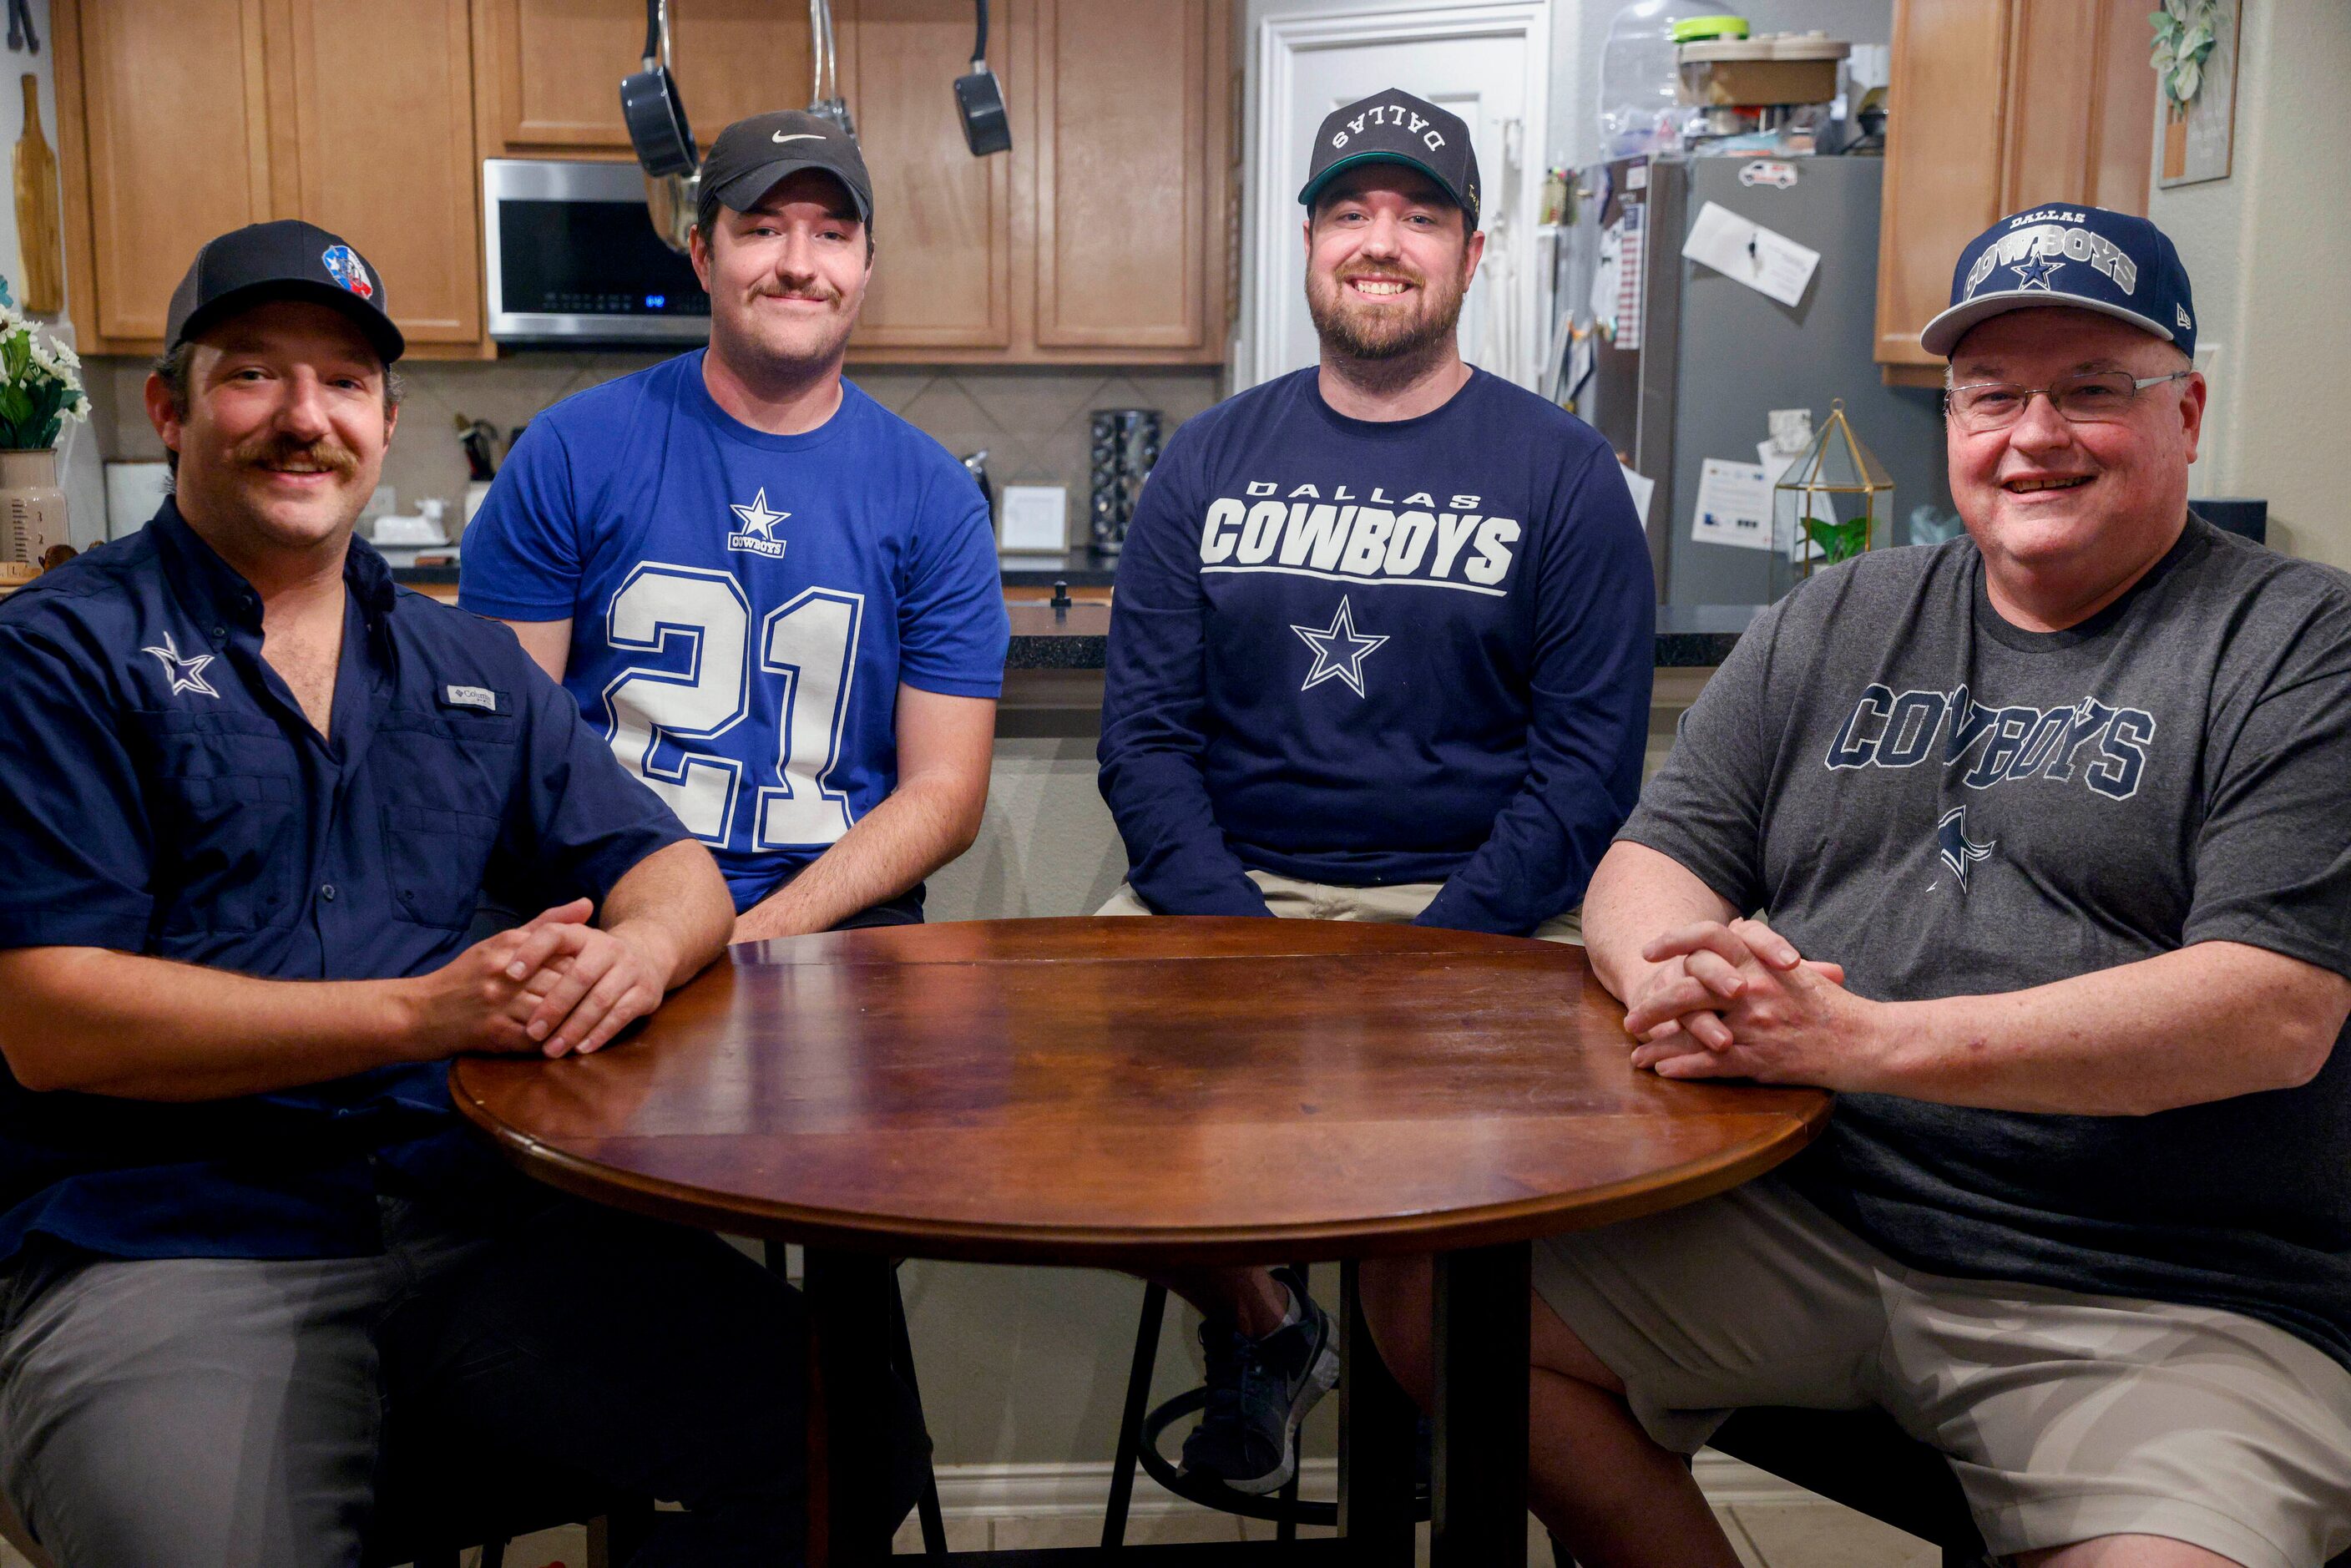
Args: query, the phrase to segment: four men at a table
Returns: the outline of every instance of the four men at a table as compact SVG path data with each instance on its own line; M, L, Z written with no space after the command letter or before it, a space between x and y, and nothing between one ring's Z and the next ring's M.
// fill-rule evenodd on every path
M1585 1563L1735 1562L1680 1458L1740 1405L1878 1406L1950 1458L1993 1552L2022 1563L2314 1564L2351 1543L2351 1071L2333 1051L2351 1008L2351 583L2217 533L2185 501L2204 404L2187 276L2151 225L2079 205L2019 214L1970 246L1927 344L1949 356L1949 476L1970 537L1821 570L1742 637L1637 806L1653 601L1644 542L1605 445L1563 413L1460 362L1453 323L1483 246L1467 127L1395 91L1336 112L1318 134L1304 235L1322 361L1186 424L1151 480L1121 570L1103 720L1102 782L1132 862L1113 911L1400 920L1571 939L1578 903L1594 971L1626 1004L1634 1069L1838 1089L1831 1132L1783 1172L1686 1209L1538 1247L1532 1384L1535 1508ZM874 258L863 164L825 122L766 116L714 144L693 256L715 299L711 349L579 397L536 423L469 539L464 601L519 635L401 591L351 528L397 421L399 334L363 257L306 224L259 225L207 245L176 295L148 407L176 466L175 496L146 530L48 575L0 608L0 1497L65 1564L354 1563L402 1435L684 1503L638 1563L795 1562L805 1525L798 1297L722 1243L528 1188L454 1127L444 1074L456 1052L595 1051L735 940L920 917L920 883L976 832L1006 636L984 512L946 455L841 380L841 350ZM1278 1487L1335 1360L1303 1282L1240 1270L1174 1281L1206 1311L1213 1401L1186 1460L1252 1490ZM1410 1386L1428 1385L1426 1266L1366 1269L1379 1348ZM901 1506L922 1458L906 1391L879 1373L872 1396L898 1412ZM475 940L483 892L535 915Z

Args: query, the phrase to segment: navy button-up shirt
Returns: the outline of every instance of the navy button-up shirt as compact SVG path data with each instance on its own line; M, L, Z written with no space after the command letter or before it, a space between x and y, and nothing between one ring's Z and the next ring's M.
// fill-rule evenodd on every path
M260 597L166 504L147 529L68 562L0 603L0 947L98 946L284 980L379 979L431 972L461 952L484 886L527 912L607 892L633 864L686 833L502 626L396 587L373 549L354 539L345 569L348 610L329 736L321 737L263 654ZM380 1250L371 1158L432 1181L464 1180L475 1167L448 1100L446 1063L391 1066L282 1092L189 1104L24 1090L0 1064L0 1260L37 1230L110 1256L332 1257Z

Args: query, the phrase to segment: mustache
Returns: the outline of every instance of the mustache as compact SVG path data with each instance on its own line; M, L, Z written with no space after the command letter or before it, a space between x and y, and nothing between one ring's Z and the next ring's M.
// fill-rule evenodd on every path
M235 446L229 455L230 461L240 465L280 465L298 459L324 467L343 477L350 477L359 467L359 455L330 435L309 440L294 439L277 433L265 433Z
M754 290L754 296L791 299L799 299L829 304L837 302L841 298L840 290L828 285L819 283L808 287L786 288L763 287Z
M1398 263L1382 266L1353 265L1342 268L1335 275L1335 281L1341 284L1361 277L1401 279L1416 287L1426 287L1428 280L1417 268Z

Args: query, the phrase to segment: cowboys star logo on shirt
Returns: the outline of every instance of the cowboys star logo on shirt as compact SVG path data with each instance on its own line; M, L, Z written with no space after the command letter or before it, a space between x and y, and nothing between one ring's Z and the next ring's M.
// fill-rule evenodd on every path
M1966 807L1952 808L1943 813L1938 822L1938 838L1939 859L1957 879L1962 893L1966 891L1970 870L1973 864L1990 859L1998 841L1979 844L1966 836L1965 821Z
M772 531L775 526L789 517L791 513L769 510L762 486L750 505L730 504L730 508L739 520L737 529L727 538L727 549L752 552L772 559L780 559L785 552L786 541L773 538Z
M1343 596L1328 629L1293 624L1290 629L1313 651L1313 664L1300 690L1309 690L1327 680L1337 679L1348 685L1360 698L1365 695L1362 666L1365 658L1390 639L1385 635L1362 634L1355 630L1349 601Z
M204 678L203 671L214 659L214 654L182 655L171 633L166 632L162 646L146 646L141 651L154 656L162 666L170 684L170 693L193 692L217 698L220 695Z

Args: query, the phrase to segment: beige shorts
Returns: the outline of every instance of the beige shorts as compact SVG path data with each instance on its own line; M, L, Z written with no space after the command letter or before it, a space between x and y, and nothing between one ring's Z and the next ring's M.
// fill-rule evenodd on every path
M1999 1556L2132 1532L2183 1540L2252 1568L2314 1568L2351 1545L2351 1371L2288 1331L2227 1311L1929 1275L1901 1266L1772 1177L1663 1215L1539 1242L1533 1252L1537 1292L1626 1385L1632 1410L1654 1439L1678 1452L1694 1452L1732 1409L1743 1406L1885 1407L1906 1430L1948 1455L1990 1548Z
M1413 883L1368 887L1351 887L1309 882L1259 871L1245 873L1259 889L1271 913L1278 917L1401 924L1411 922L1442 891L1442 883ZM1579 909L1573 909L1542 923L1531 935L1534 939L1583 945ZM1146 915L1155 914L1124 882L1097 913L1098 916Z

